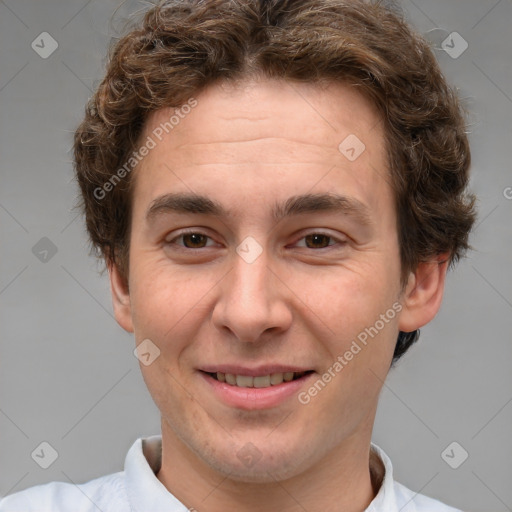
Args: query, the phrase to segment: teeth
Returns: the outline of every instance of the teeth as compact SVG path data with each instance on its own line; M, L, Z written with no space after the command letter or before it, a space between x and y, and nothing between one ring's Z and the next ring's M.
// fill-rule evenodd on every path
M268 376L262 376L254 377L253 380L253 384L255 388L260 388L269 387L271 384L270 375L266 375Z
M282 383L284 379L283 378L283 373L275 373L270 375L270 384L273 385L277 385Z
M236 378L236 385L239 387L252 387L255 385L253 384L254 378L250 376L237 375Z
M216 374L210 374L215 375L218 381L227 383L234 386L250 388L263 388L278 385L284 382L289 382L295 379L303 376L306 372L295 372L275 373L268 375L255 377L242 375L226 374L217 371Z

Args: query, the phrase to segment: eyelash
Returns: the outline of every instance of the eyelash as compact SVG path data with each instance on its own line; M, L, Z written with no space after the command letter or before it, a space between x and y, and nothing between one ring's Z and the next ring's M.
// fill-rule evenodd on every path
M176 240L184 238L182 237L193 234L200 235L212 240L209 236L202 232L197 230L188 230L182 232L166 243L166 245L174 245L179 247L179 250L187 251L197 251L202 249L206 249L211 246L196 248L189 248L182 245L176 244ZM316 235L324 236L330 240L333 240L337 243L327 245L326 247L314 248L302 247L313 251L328 250L332 247L337 244L343 246L348 242L346 240L342 240L331 235L320 231L313 231L301 237L298 241L303 240L309 236Z

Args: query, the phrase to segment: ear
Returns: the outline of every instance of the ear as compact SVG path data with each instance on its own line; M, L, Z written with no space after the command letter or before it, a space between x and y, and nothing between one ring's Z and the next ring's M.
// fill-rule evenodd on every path
M128 332L134 332L131 311L131 304L127 280L120 273L116 264L110 264L108 268L110 281L110 285L113 304L114 315L119 325Z
M431 261L420 263L415 271L411 273L405 290L402 295L401 302L403 308L400 316L399 325L400 331L407 332L413 331L429 323L436 315L441 305L444 289L445 280L448 264L449 254L440 254Z

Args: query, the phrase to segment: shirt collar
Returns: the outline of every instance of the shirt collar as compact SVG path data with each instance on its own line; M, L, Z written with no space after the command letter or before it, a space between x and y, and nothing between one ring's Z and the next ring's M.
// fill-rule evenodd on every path
M398 512L398 508L395 495L394 489L393 470L391 460L383 450L375 444L371 443L371 450L381 461L384 467L384 474L380 488L377 494L368 507L365 512Z
M161 435L137 439L128 452L125 461L125 476L126 488L132 512L144 512L148 510L156 512L188 512L189 509L169 492L156 476L161 464ZM384 473L379 491L365 512L398 512L394 489L393 472L391 461L384 451L372 442L371 450L382 462L384 469Z
M144 439L138 438L128 452L125 461L125 485L132 512L189 512L186 507L166 489L156 476L161 464L161 436L152 436Z

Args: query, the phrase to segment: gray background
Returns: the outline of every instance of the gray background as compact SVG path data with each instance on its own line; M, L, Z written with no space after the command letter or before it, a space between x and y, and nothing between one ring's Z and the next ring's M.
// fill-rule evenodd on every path
M82 115L85 104L104 69L106 50L111 37L121 30L128 15L144 7L141 2L124 2L113 17L120 0L5 0L0 2L0 150L1 158L0 221L1 225L0 264L0 494L4 495L37 484L57 480L79 482L122 469L125 453L136 437L159 433L159 416L141 378L131 339L113 320L107 277L98 275L99 266L89 254L82 220L72 208L76 194L70 152L73 131ZM512 310L511 236L512 178L510 159L512 107L512 0L403 0L403 6L412 23L434 43L441 64L450 81L457 86L469 110L473 161L472 189L479 195L479 222L471 242L475 249L449 276L442 310L431 324L422 330L421 340L390 375L384 386L373 439L387 451L395 465L395 478L411 488L468 511L512 511L512 421ZM48 469L41 469L30 456L43 440L50 443L60 455ZM58 42L58 48L47 60L40 57L30 45L45 30ZM470 45L462 55L453 59L440 44L454 30ZM42 262L33 249L43 236L49 238L58 251ZM457 469L452 469L440 455L454 440L462 447L448 452L454 465L466 450L470 457Z

